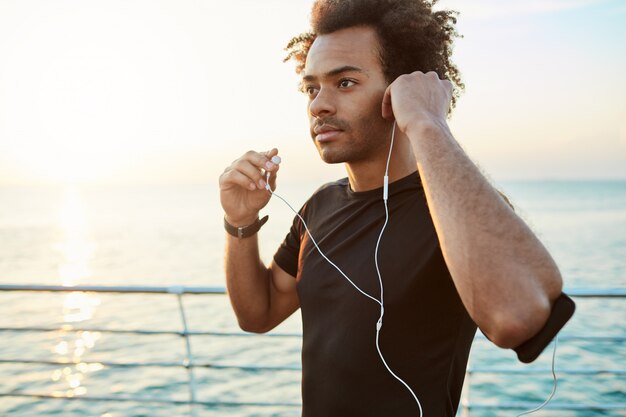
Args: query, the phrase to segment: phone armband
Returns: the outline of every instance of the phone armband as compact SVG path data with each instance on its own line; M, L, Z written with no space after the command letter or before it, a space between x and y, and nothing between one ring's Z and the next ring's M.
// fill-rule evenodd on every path
M544 327L534 336L517 347L513 349L516 353L519 360L524 363L529 363L535 360L554 338L573 315L575 310L575 304L573 300L565 294L561 293L552 306L551 313Z

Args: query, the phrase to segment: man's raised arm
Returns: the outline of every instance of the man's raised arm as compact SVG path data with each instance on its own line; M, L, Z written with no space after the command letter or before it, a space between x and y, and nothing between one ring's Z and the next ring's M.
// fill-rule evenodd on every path
M258 333L269 331L289 316L298 308L299 304L295 286L296 280L274 263L269 269L263 263L260 258L256 232L261 224L258 218L258 213L269 201L270 195L265 188L265 181L262 175L262 169L271 172L270 186L274 189L278 165L271 163L270 159L277 154L277 149L264 153L248 152L229 166L219 178L221 204L225 212L225 226L232 232L227 234L225 259L226 283L228 294L240 326L243 330Z
M383 117L395 117L398 126L410 141L445 260L460 296L471 317L486 335L500 347L512 348L531 338L541 330L550 315L551 307L562 291L562 280L559 270L549 253L529 228L489 183L461 148L450 132L446 121L452 89L449 81L439 79L435 73L416 72L398 78L388 87L383 104Z

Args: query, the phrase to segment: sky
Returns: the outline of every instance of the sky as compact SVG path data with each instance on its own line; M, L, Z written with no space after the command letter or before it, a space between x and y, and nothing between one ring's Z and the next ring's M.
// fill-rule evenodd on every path
M308 29L311 0L234 0L225 2L157 0L0 0L0 185L216 183L224 168L246 151L278 148L283 160L280 179L325 181L345 175L344 168L321 163L309 136L305 97L297 91L298 80L292 63L282 63L285 43L293 36ZM456 42L453 56L467 86L449 122L454 136L487 176L497 181L521 179L626 179L626 4L621 0L528 0L523 2L495 0L441 0L437 7L459 10L458 31L464 36Z

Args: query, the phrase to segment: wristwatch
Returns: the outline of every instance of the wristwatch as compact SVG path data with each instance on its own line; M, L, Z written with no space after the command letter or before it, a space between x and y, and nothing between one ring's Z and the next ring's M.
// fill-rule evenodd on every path
M269 217L267 215L260 219L258 217L255 222L249 225L245 226L237 227L232 225L228 223L224 215L224 226L226 231L231 235L240 239L250 237L257 233L260 229L267 221Z

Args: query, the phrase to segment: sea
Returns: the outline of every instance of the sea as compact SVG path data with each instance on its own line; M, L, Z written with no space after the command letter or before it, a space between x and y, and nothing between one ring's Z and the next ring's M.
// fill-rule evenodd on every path
M186 353L184 339L177 335L121 334L75 329L182 330L176 295L0 292L0 416L32 417L41 416L86 417L159 416L300 416L300 328L299 311L268 335L248 336L239 330L228 300L224 295L185 295L183 299L189 330L234 334L230 336L204 335L191 337L191 349L195 363L211 363L219 366L194 369L198 400L208 403L191 409L183 402L189 398L187 370L183 367L112 367L102 363L183 363ZM187 185L157 185L33 187L20 186L0 187L0 284L183 286L224 287L224 245L223 216L216 183ZM506 181L496 184L552 254L562 273L566 288L603 289L626 288L626 181L547 181ZM556 352L557 390L551 404L570 406L566 410L545 409L534 414L544 416L626 416L626 409L593 409L597 406L626 405L626 298L578 298L576 314L563 330ZM519 364L513 351L498 348L479 337L472 347L468 393L471 416L516 416L524 410L513 408L495 410L482 405L526 403L540 405L554 388L551 370L553 344L532 365ZM269 262L292 222L293 214L283 202L274 198L262 212L271 218L259 234L262 260ZM277 192L297 209L320 184L306 181L280 184ZM93 400L89 397L174 399L180 404ZM19 332L11 329L20 327L53 328L64 330ZM19 392L74 399L21 397ZM271 367L264 370L244 369L247 365Z

